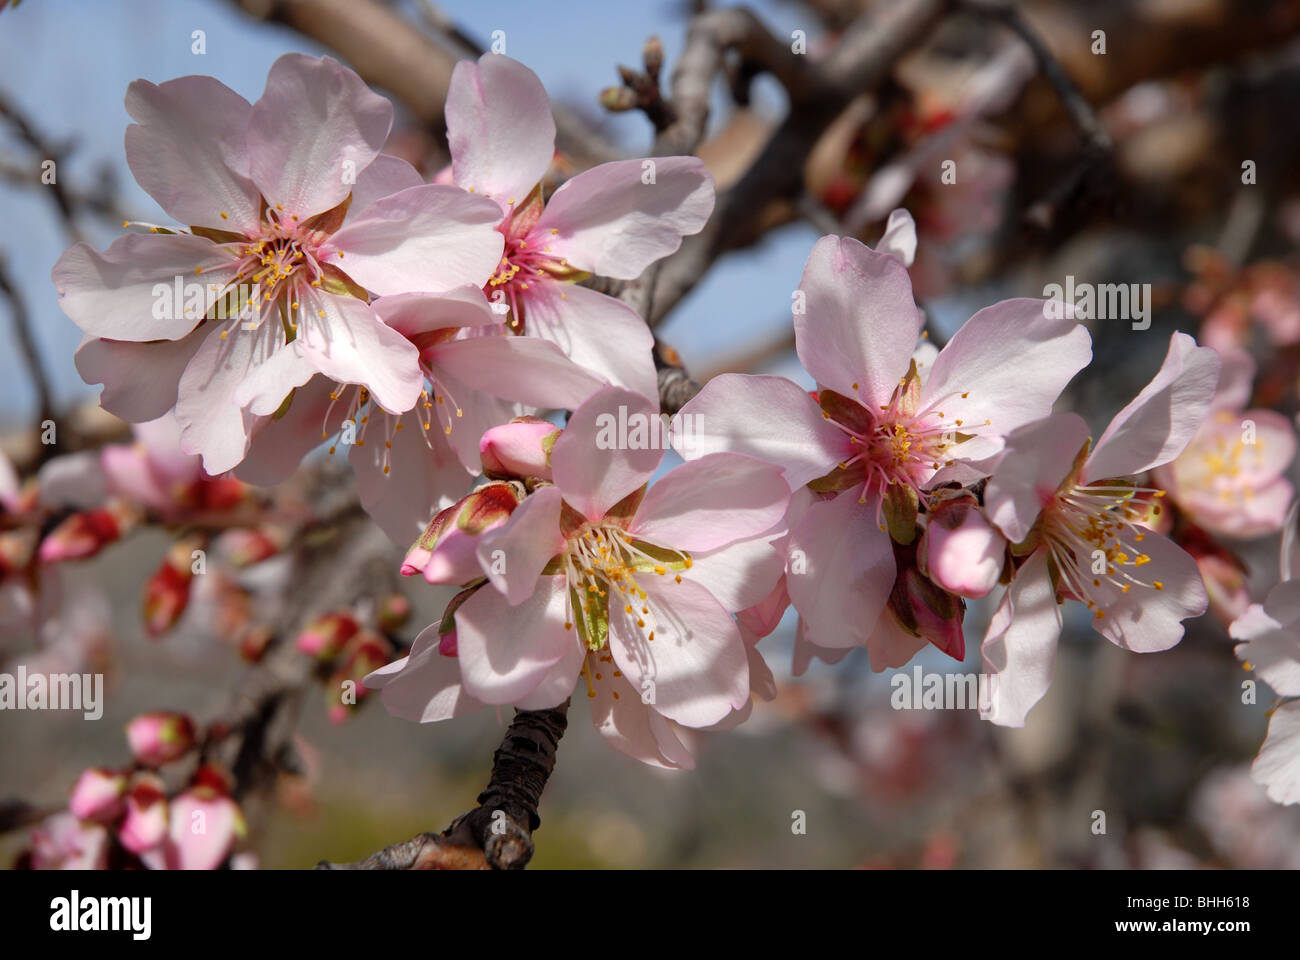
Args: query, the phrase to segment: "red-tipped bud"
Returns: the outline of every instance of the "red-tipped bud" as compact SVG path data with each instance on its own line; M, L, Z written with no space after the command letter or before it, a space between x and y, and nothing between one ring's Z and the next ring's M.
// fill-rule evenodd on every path
M435 516L420 538L408 552L400 571L406 577L422 571L427 582L443 584L463 584L483 575L476 555L477 539L481 534L504 524L523 496L521 485L497 481L479 488Z
M382 632L389 634L397 632L409 621L412 611L411 603L404 595L397 593L387 593L378 598L376 616L377 624Z
M79 819L106 823L116 818L123 809L123 798L127 785L127 777L125 773L99 768L91 768L84 771L79 777L71 792L68 808L71 813Z
M233 567L242 568L253 565L278 554L284 547L284 536L280 530L269 528L239 529L228 531L221 536L221 548Z
M299 651L323 661L332 661L342 652L345 646L360 629L360 624L350 612L339 611L324 615L309 625L296 639L296 645Z
M182 757L195 745L196 731L192 720L184 714L168 712L151 712L137 716L126 725L126 736L133 756L137 763L149 767L159 767Z
M274 635L270 628L263 626L250 626L240 635L239 650L240 657L250 663L259 663L269 647Z
M133 509L119 502L114 502L103 508L72 514L45 537L38 549L38 559L45 563L84 559L94 556L105 546L119 539L134 526L138 519Z
M184 613L189 601L194 569L194 552L200 548L203 541L197 538L187 538L174 544L165 557L163 562L144 584L144 617L147 634L152 637L158 637L172 628Z
M125 798L126 815L118 829L118 839L127 850L139 854L160 846L168 836L169 808L163 782L155 773L143 771L133 776Z

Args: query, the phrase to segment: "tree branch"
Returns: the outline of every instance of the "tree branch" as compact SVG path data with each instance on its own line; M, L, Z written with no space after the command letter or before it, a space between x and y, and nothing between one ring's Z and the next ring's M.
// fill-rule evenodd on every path
M541 824L537 809L545 786L554 768L558 745L567 727L568 700L554 709L517 712L494 756L490 782L477 799L479 806L457 818L440 834L425 833L377 852L358 862L338 864L322 861L316 869L339 870L516 869L525 868L533 853L532 835Z

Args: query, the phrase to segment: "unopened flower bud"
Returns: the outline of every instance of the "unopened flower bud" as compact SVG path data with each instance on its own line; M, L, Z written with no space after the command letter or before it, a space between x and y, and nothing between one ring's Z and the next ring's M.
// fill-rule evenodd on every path
M126 735L133 756L137 763L149 767L158 767L176 760L188 752L195 744L196 733L193 721L184 714L169 712L149 712L136 717L127 724Z
M496 481L481 487L435 516L420 538L409 551L401 568L401 574L407 577L422 571L427 582L443 584L462 584L482 576L482 570L477 557L477 540L480 535L505 523L522 498L522 485Z
M81 774L72 790L68 807L69 811L79 819L106 823L116 818L123 808L123 797L127 784L126 774L101 768L89 768Z
M978 598L987 595L998 582L1003 568L1006 544L1005 538L984 516L977 503L968 497L940 502L929 515L919 554L930 578L945 590L967 598Z
M186 538L176 543L168 552L159 568L146 581L144 591L144 618L147 635L157 637L171 629L183 614L189 602L194 569L193 555L203 542L200 538Z
M126 814L118 830L118 839L125 848L133 853L139 854L157 847L167 838L169 822L169 807L163 782L156 774L142 771L132 778L125 799Z
M221 536L221 548L232 565L239 569L253 565L278 554L284 546L284 537L280 531L269 528L229 530Z
M105 546L119 539L136 524L138 517L133 509L121 502L112 502L108 506L74 514L68 517L46 536L38 548L38 560L46 563L86 559L95 555Z
M493 478L536 478L551 481L550 455L555 443L562 431L550 422L532 417L523 417L490 429L483 434L479 446L481 461L486 475Z
M405 596L399 593L389 593L381 596L377 602L376 620L381 631L388 634L392 634L399 630L409 621L412 611L411 603Z
M352 614L346 611L336 611L321 616L300 633L296 640L297 650L323 661L330 661L336 658L360 628L360 624Z

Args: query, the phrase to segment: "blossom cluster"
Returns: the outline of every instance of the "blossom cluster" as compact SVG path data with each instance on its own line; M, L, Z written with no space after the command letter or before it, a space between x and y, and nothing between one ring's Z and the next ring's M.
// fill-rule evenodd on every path
M131 84L126 154L135 177L177 225L142 224L101 252L79 243L53 269L62 308L86 335L76 359L85 380L104 384L101 405L126 420L175 430L176 465L130 449L106 457L140 502L161 513L195 500L225 509L254 487L284 483L316 447L346 448L363 508L407 553L400 572L460 591L401 658L344 610L299 636L299 648L374 691L394 715L428 723L487 706L543 710L585 693L596 729L617 749L658 767L692 767L699 731L735 726L776 684L758 646L792 607L798 618L793 673L863 646L875 671L904 666L928 645L964 661L966 602L997 598L981 651L993 692L983 712L994 723L1020 727L1050 687L1066 601L1082 606L1097 634L1130 652L1166 651L1212 605L1279 695L1300 696L1293 581L1252 607L1238 563L1217 540L1279 531L1294 494L1284 476L1295 450L1287 420L1249 405L1253 370L1246 356L1175 333L1153 379L1098 432L1057 401L1092 359L1091 337L1068 305L1021 297L976 311L939 350L930 341L909 273L919 247L912 217L896 210L875 249L849 237L824 236L813 245L793 300L796 352L815 392L783 377L727 374L712 379L646 443L611 425L662 423L652 333L630 306L586 283L592 277L632 281L703 227L714 208L713 178L694 156L601 163L550 189L556 130L543 85L525 66L498 53L455 67L446 110L452 165L429 181L385 149L393 109L349 70L329 59L287 54L272 66L263 97L252 105L211 77ZM1278 711L1261 766L1279 801L1300 801L1300 726L1294 702ZM106 509L38 549L71 553L121 530L127 514ZM184 556L160 570L150 621L174 624L186 575ZM136 788L112 774L97 773L114 798ZM12 511L34 509L19 490L2 490ZM667 446L682 463L664 470Z

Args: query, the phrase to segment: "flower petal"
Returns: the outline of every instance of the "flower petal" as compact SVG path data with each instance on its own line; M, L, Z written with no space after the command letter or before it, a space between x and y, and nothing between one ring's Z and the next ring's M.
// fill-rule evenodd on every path
M206 76L185 76L157 85L142 79L129 84L125 100L126 108L136 122L126 128L125 157L134 177L168 215L183 224L213 227L249 234L257 230L260 207L260 192L249 177L249 159L244 136L252 108L244 98L214 78Z
M381 151L392 125L393 107L387 100L371 91L360 77L331 58L288 53L276 60L269 71L264 94L252 107L248 120L247 139L251 177L269 204L283 206L285 216L296 216L301 220L334 208L348 196L359 172L365 169Z
M414 407L424 388L424 376L419 366L419 351L404 337L384 324L369 305L352 297L327 294L311 289L301 295L306 314L300 322L294 344L319 372L336 381L365 386L380 406L392 413L404 412Z
M989 625L982 647L984 667L990 677L988 702L981 705L981 715L993 723L1004 726L1023 727L1027 713L1045 694L1052 680L1056 650L1062 623L1060 610L1048 571L1047 551L1039 550L1034 552L1009 586Z
M801 387L784 377L723 374L711 379L683 408L675 422L681 425L674 435L674 449L688 461L724 450L761 459L783 467L786 481L793 490L832 471L838 463L850 456L847 435L827 421L817 403Z
M368 689L381 691L380 699L389 714L412 722L427 723L461 716L482 708L483 704L468 695L461 686L459 659L442 655L439 651L438 625L434 624L420 633L412 645L409 655L366 676L361 683Z
M249 434L254 418L235 401L236 390L261 357L267 356L273 348L271 338L278 333L267 326L257 331L240 331L226 339L216 336L206 337L179 380L176 419L182 428L181 447L185 453L202 455L206 472L215 477L233 468L243 459L249 444Z
M542 579L532 597L517 606L510 605L502 595L489 587L480 588L456 610L457 643L464 688L471 696L491 704L513 703L531 694L546 677L552 667L569 653L576 642L574 632L565 630L565 578L557 576Z
M684 579L681 584L653 577L641 580L654 621L654 641L648 640L648 633L637 626L635 620L611 603L609 651L633 688L641 693L659 714L691 728L709 726L745 704L749 697L748 660L738 626L705 587Z
M590 701L592 720L596 729L615 749L644 763L667 769L694 769L694 759L672 730L671 725L642 702L641 695L624 677L613 677L613 668L594 665L589 668L592 676ZM607 652L600 657L609 658Z
M445 370L454 371L457 379L473 388L505 400L540 407L574 409L603 386L601 381L566 357L555 344L532 337L500 336L477 336L445 342L425 351L424 358L436 375Z
M1120 588L1106 581L1090 595L1104 612L1103 616L1093 618L1092 625L1095 630L1122 648L1139 652L1153 652L1165 650L1177 644L1183 636L1182 620L1202 615L1208 607L1208 598L1196 561L1171 540L1153 531L1144 531L1141 549L1150 559L1141 569L1142 578L1146 583L1159 582L1161 588L1133 587L1126 593L1121 593Z
M767 531L783 517L789 501L789 490L782 478L780 468L750 457L727 453L716 453L685 463L666 474L650 486L627 530L635 536L665 547L695 551L710 551Z
M477 554L481 566L491 582L506 598L510 604L517 605L533 594L542 571L550 559L564 549L565 541L559 529L563 499L559 489L553 486L546 486L535 491L523 500L503 525L484 533L479 539Z
M456 185L496 199L506 210L512 200L522 201L547 172L554 154L555 128L549 99L538 76L524 64L500 54L486 53L475 63L461 60L453 69L445 108L448 138Z
M558 258L564 258L578 268L606 277L635 280L653 262L676 252L684 236L695 234L703 227L713 209L715 198L713 177L697 157L660 157L607 162L576 175L554 192L529 236ZM653 181L647 183L649 170L653 169Z
M658 397L657 377L653 360L653 335L642 319L621 301L585 287L540 279L530 284L525 296L525 333L553 342L572 360L613 385L636 391L650 398Z
M820 647L850 647L860 644L872 633L892 591L897 568L889 535L877 525L878 496L860 504L856 491L846 491L832 498L813 503L790 534L787 562L787 586L793 606L808 625L809 639Z
M100 404L103 409L129 422L138 423L156 419L176 405L179 380L185 368L208 334L208 329L197 328L182 339L140 342L115 341L90 337L85 338L75 354L75 364L83 380L88 384L103 383L104 388L100 396Z
M801 363L820 385L860 401L873 410L887 402L906 373L924 321L915 305L906 268L890 254L875 252L855 239L826 236L817 241L805 267L798 292L804 295L804 312L795 314L796 346Z
M1173 460L1195 435L1215 394L1220 364L1218 355L1212 348L1198 347L1193 337L1177 332L1172 336L1166 357L1158 373L1136 398L1115 416L1092 450L1084 470L1085 481L1132 475Z
M419 422L420 412L412 411L398 418L402 428L391 433L391 448L376 440L353 446L348 457L354 469L359 499L363 508L393 542L404 548L409 547L419 536L435 513L449 506L466 492L473 474L466 469L441 430L423 431ZM384 472L385 461L390 469Z
M233 254L205 238L188 234L129 234L119 238L101 254L83 241L65 251L50 274L60 297L59 306L87 335L122 341L180 340L193 330L237 271ZM201 300L202 310L189 310L190 299ZM174 303L176 287L180 286L182 303Z
M318 248L318 257L344 270L356 282L380 296L414 292L445 292L466 284L481 285L487 282L503 253L504 237L495 228L501 217L495 203L449 185L420 185L377 199Z
M551 459L553 478L568 503L593 522L602 519L606 511L648 481L660 463L664 451L656 448L630 449L618 435L619 423L648 422L649 418L658 416L657 406L640 394L616 387L607 387L597 392L576 410L553 447Z
M373 203L387 196L412 187L423 185L424 180L419 171L406 160L387 154L378 154L371 163L358 173L356 181L351 190L351 201L342 223L347 224L358 218Z
M941 410L948 421L960 424L960 432L981 437L1003 437L1020 426L1050 415L1054 403L1066 385L1091 359L1091 340L1088 331L1071 318L1049 316L1042 300L1024 298L1003 301L976 312L957 332L937 356L923 390L922 409ZM969 441L954 447L948 456L981 459L998 451L996 443L991 449L979 449Z
M1267 737L1251 769L1252 779L1266 787L1269 798L1277 803L1286 805L1300 803L1300 701L1291 701L1280 706L1270 719Z
M1014 543L1024 541L1044 505L1048 503L1071 470L1074 460L1088 438L1088 426L1077 414L1067 413L1054 415L1017 429L1007 438L1005 451L996 461L984 498L986 516Z

